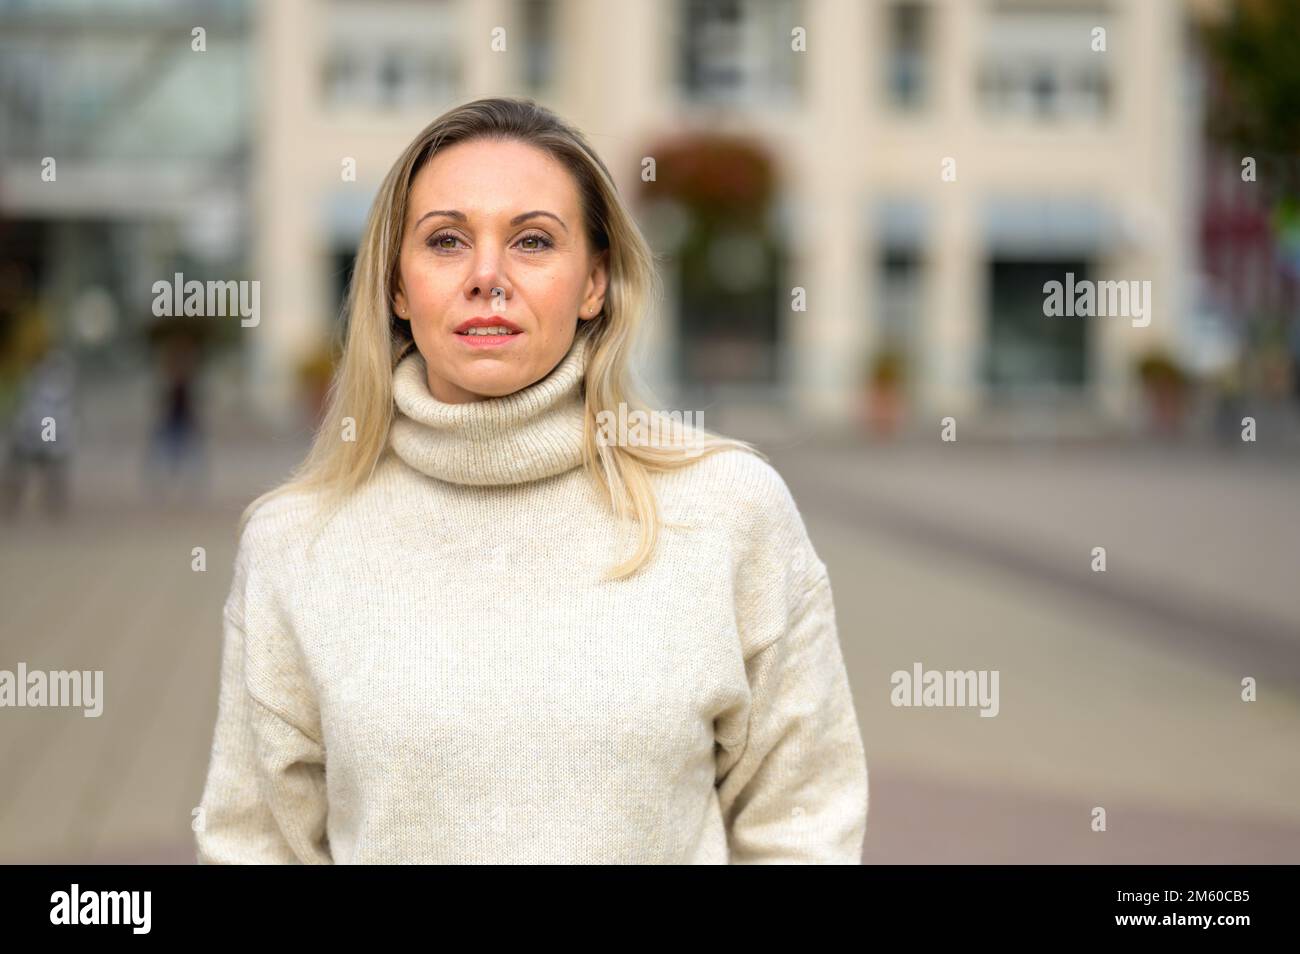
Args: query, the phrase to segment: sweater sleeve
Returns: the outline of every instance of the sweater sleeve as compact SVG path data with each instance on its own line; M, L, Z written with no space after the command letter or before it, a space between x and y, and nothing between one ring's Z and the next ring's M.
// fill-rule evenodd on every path
M865 751L841 649L830 582L825 566L816 556L788 490L772 471L766 481L774 488L767 521L749 534L753 544L745 555L739 605L748 699L717 722L717 785L732 864L777 863L861 864L869 800Z
M325 750L320 737L319 718L305 672L286 627L263 589L264 579L251 563L247 534L241 541L231 593L223 612L223 644L218 708L208 770L196 825L197 862L203 864L332 864L326 834Z

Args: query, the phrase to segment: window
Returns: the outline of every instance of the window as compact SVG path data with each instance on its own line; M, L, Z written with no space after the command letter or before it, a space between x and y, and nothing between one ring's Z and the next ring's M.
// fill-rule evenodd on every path
M520 20L522 24L524 51L522 80L527 89L538 92L548 89L554 81L556 32L555 27L556 10L554 0L520 0Z
M912 196L891 195L876 199L868 208L867 226L875 235L875 245L879 250L874 264L876 287L868 320L875 324L876 353L892 353L907 364L918 359L919 353L920 329L924 321L926 269L926 250L932 240L932 210L928 204Z
M919 249L908 246L886 246L880 258L879 339L881 348L911 355L922 319L923 261Z
M798 94L800 54L792 49L792 29L800 24L801 0L682 0L681 34L679 38L682 80L686 95L696 101L754 105L793 102Z
M930 9L925 3L910 1L893 3L888 9L889 52L886 60L886 85L890 102L896 107L912 111L923 106L928 93Z
M1113 20L1105 6L1056 4L1043 6L1006 1L988 10L980 42L978 92L983 109L990 114L1020 117L1040 122L1104 117L1111 97L1111 75L1107 66L1115 56L1093 50L1093 31L1099 27L1107 30L1108 44Z
M348 0L336 0L327 6L323 78L323 92L326 103L333 108L421 109L441 104L457 96L461 75L457 15L460 6L452 0L438 0L430 4L403 2L364 4Z

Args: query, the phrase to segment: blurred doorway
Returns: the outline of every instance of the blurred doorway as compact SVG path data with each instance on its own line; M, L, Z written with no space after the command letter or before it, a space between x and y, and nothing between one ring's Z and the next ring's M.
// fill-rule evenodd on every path
M993 395L1013 396L1023 392L1040 393L1044 391L1074 392L1084 389L1088 380L1088 326L1093 319L1077 317L1049 317L1044 314L1045 284L1050 281L1064 282L1067 271L1073 273L1076 282L1090 278L1091 265L1086 258L1068 258L1028 261L994 258L989 263L988 323L983 366L985 383Z
M772 238L759 231L733 232L718 234L701 233L693 238L697 245L679 264L679 378L688 386L729 383L769 385L778 383L779 357L779 326L776 307L780 252Z

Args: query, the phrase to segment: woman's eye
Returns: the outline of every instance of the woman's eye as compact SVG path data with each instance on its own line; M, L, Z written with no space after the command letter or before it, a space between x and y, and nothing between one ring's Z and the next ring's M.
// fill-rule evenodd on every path
M534 252L543 251L553 246L553 242L547 236L539 234L531 234L520 239L520 244L529 241L540 243L532 248L525 248L524 251Z
M518 243L524 252L535 253L547 250L553 247L554 243L549 237L541 234L530 234L519 239ZM430 237L427 241L428 245L438 251L455 251L455 246L442 243L460 241L458 236L453 233L445 232ZM524 243L535 243L530 246Z
M438 250L451 250L451 248L440 243L450 240L453 241L458 241L458 237L452 233L441 233L433 236L428 240L428 244L432 247Z
M445 246L444 242L458 242L461 238L452 231L444 231L429 239L429 244L441 252L449 252L455 250L455 246Z

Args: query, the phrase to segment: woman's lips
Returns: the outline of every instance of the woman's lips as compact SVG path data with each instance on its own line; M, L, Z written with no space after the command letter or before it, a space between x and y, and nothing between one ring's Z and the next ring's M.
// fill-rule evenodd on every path
M455 333L454 336L471 348L488 348L504 346L510 343L515 339L522 337L524 333L495 334L485 334L481 333L471 334Z
M453 330L456 336L464 340L468 346L476 348L492 348L507 345L512 339L520 336L524 332L517 324L499 315L492 316L476 316L461 323Z

